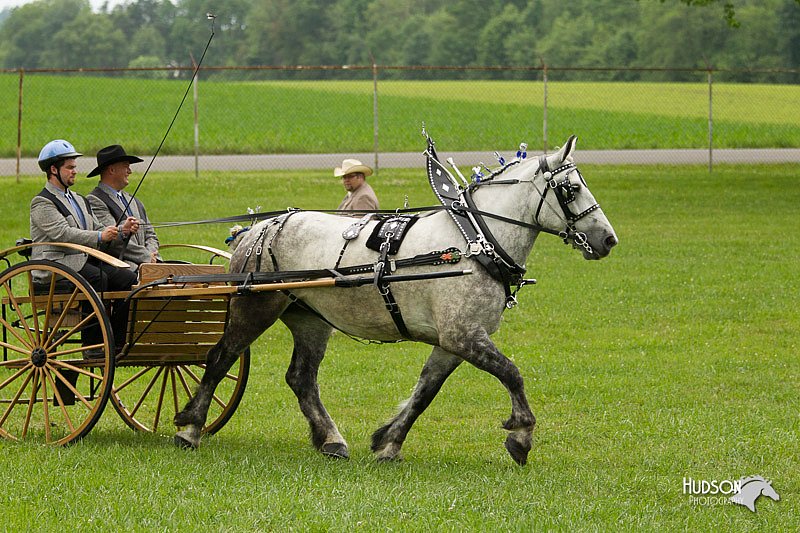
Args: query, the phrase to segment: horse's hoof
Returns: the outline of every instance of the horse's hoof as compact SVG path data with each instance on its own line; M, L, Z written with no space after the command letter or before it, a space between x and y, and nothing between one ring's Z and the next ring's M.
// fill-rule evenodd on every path
M332 443L324 444L320 450L322 454L328 457L336 459L349 459L349 453L346 445L342 443Z
M505 442L505 447L508 452L516 463L521 466L525 466L527 462L527 457L530 450L530 446L525 446L520 443L509 435Z
M376 458L379 463L390 462L399 462L403 460L401 453L400 446L394 443L393 443L386 446L381 450L377 454Z
M193 439L191 433L186 430L175 433L174 440L175 445L183 449L187 449L196 450L199 446L199 439Z

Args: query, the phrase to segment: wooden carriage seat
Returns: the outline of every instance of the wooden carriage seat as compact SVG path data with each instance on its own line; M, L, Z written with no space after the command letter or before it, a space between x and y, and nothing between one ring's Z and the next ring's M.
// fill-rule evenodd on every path
M225 274L225 268L223 265L211 264L195 264L173 263L142 263L139 268L139 284L145 284L171 275L176 276L206 275L213 274ZM224 282L214 282L207 285L217 285L224 284Z

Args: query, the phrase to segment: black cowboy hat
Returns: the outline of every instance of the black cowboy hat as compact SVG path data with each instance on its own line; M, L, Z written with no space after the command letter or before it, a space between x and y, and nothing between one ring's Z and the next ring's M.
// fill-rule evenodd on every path
M136 156L126 154L124 148L120 145L112 145L101 149L97 154L97 167L90 172L87 177L95 176L100 174L104 167L117 162L124 161L131 163L143 162L143 159Z

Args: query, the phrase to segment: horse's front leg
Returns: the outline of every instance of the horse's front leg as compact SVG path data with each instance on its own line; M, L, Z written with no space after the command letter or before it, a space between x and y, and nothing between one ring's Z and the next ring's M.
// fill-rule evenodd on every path
M449 375L456 369L463 359L438 347L435 347L425 364L411 397L404 403L396 416L372 435L372 451L376 454L379 461L397 460L401 458L400 450L405 439L414 422L430 404Z
M317 450L329 457L349 459L348 446L326 409L320 397L317 379L320 365L323 360L332 329L330 326L312 314L292 306L281 318L293 335L294 345L291 363L285 375L286 381L296 396L301 410L309 424L312 443Z
M288 305L287 299L282 295L275 293L257 293L234 298L230 300L228 322L222 337L209 351L206 358L206 368L202 379L194 395L179 414L175 414L174 423L178 428L175 438L176 445L188 448L197 448L200 444L202 428L205 424L212 399L217 386L240 355L259 335L274 323Z
M460 332L442 339L442 346L461 357L476 367L489 373L499 379L509 393L512 406L511 416L503 423L503 428L509 431L505 444L506 449L516 463L522 465L526 464L532 441L532 432L535 425L535 418L530 408L525 394L523 379L517 367L505 356L497 348L483 329L478 329L467 332Z

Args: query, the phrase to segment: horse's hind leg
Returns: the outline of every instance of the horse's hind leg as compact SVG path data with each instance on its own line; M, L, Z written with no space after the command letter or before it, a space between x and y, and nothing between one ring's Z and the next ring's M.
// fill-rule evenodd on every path
M507 451L518 464L525 465L531 447L532 433L535 423L535 418L530 408L525 394L523 379L517 367L505 356L497 348L483 329L448 336L441 344L457 354L476 367L489 373L498 378L508 391L512 405L512 413L508 420L503 424L503 428L509 431L505 444Z
M349 458L348 445L324 406L320 397L317 379L319 368L325 353L332 328L314 315L293 306L281 318L293 334L294 344L291 362L285 376L286 381L297 397L301 411L308 421L313 445L318 450L328 456L336 458Z
M410 398L401 406L401 410L387 424L375 431L372 437L372 451L375 452L379 461L395 460L400 458L400 450L405 439L414 422L430 404L449 375L456 369L464 359L435 346L432 352L425 364L418 381Z
M199 446L202 428L205 424L210 404L217 386L240 355L260 334L273 324L285 309L288 304L286 297L277 293L256 293L233 298L230 302L227 324L223 335L216 345L210 349L206 357L206 369L195 394L180 413L176 414L173 422L179 429L175 436L175 441L179 446L194 448Z

